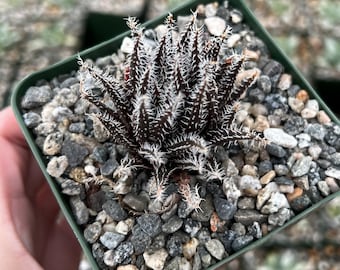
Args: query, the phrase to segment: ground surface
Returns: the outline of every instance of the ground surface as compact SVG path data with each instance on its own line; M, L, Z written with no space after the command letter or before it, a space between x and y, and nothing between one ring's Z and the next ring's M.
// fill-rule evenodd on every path
M119 14L123 16L140 14L147 0L105 0L101 1L79 0L48 0L44 1L32 0L1 0L0 8L0 107L5 106L8 102L11 91L15 84L29 74L65 58L79 51L82 45L81 40L84 29L84 23L89 12L99 12ZM309 80L314 83L318 79L332 79L340 77L340 10L336 0L293 1L273 0L268 1L260 0L246 0L266 28L271 32L282 47ZM335 199L327 205L301 221L278 234L263 246L247 253L239 259L220 269L290 269L294 270L301 269L317 270L340 269L340 199ZM148 19L154 17L183 1L173 0L150 0L145 13ZM81 269L87 269L85 262Z

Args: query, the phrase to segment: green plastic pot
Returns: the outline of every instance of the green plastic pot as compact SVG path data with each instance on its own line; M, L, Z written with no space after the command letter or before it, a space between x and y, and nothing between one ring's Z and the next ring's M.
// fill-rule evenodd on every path
M77 54L36 73L34 73L26 77L15 87L11 101L14 112L28 143L46 178L62 211L74 232L89 262L94 270L100 269L92 255L91 248L83 236L83 232L76 222L69 205L67 197L60 192L60 187L46 171L46 164L43 156L34 141L33 135L24 123L20 106L20 102L22 97L30 86L34 86L40 80L50 80L59 75L65 74L78 69L77 60ZM258 21L242 0L229 0L229 4L235 8L239 9L244 15L244 21L264 42L267 46L273 59L277 60L285 67L285 71L293 76L294 83L299 84L302 88L306 89L313 98L317 99L320 105L335 123L339 125L339 120L333 112L329 108L316 92L275 43L266 30L262 27ZM244 253L260 245L268 240L268 238L301 219L311 212L319 208L340 194L340 191L332 194L298 214L282 226L274 230L267 235L212 266L208 269L214 269L227 263ZM81 52L80 55L83 59L90 58L94 59L111 54L120 47L122 39L130 34L126 32L114 38ZM180 15L188 15L199 4L207 4L213 0L195 0L188 2L172 11L175 16ZM144 24L145 28L152 28L163 22L166 15L165 15ZM224 0L218 0L222 3Z

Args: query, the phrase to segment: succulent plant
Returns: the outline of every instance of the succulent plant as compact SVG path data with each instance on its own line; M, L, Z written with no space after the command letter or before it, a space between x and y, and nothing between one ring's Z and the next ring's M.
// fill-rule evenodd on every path
M253 84L258 75L256 71L240 73L247 57L231 52L225 57L221 52L232 29L227 28L224 34L219 37L204 36L202 27L197 26L195 12L191 20L186 26L184 31L178 34L173 17L170 13L165 22L166 32L157 42L157 46L152 48L146 44L143 30L134 18L129 18L127 22L130 28L133 42L132 52L128 55L124 72L112 75L80 59L80 87L82 97L97 107L95 115L110 133L112 142L126 146L129 154L122 162L113 175L117 184L124 178L130 177L133 170L141 166L150 170L150 192L155 201L164 201L168 195L166 191L168 183L177 177L178 190L190 209L200 209L199 187L192 184L188 175L197 175L208 181L217 180L223 181L226 176L224 170L215 158L213 153L216 146L233 144L243 140L256 140L261 138L260 134L253 131L246 131L237 125L234 120L239 100L244 92ZM102 92L101 96L96 95L94 90L99 88Z

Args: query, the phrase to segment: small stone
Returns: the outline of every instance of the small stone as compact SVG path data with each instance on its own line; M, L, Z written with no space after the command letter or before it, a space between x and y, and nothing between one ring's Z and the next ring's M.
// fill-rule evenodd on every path
M284 208L290 208L290 206L285 195L279 192L273 192L271 195L271 196L267 203L262 207L261 212L265 214L272 214L278 212L279 209Z
M138 270L137 266L130 264L128 265L122 265L117 267L117 270Z
M191 218L197 221L201 222L205 222L209 221L212 214L214 210L214 207L212 201L210 197L209 197L200 203L201 211L195 211L191 214Z
M132 209L139 212L142 212L146 210L148 205L148 202L146 198L142 196L137 195L133 193L127 193L123 199L123 203L125 204Z
M23 118L25 125L29 128L33 128L37 126L41 123L42 120L40 115L38 113L32 112L28 112L24 114L23 113Z
M273 180L276 175L275 171L273 170L271 170L265 174L260 178L260 182L262 185L266 185Z
M272 214L268 216L268 224L275 226L281 226L285 224L291 217L291 213L290 209L286 208L282 208L276 213Z
M254 165L245 164L242 169L241 171L241 175L247 175L252 176L256 178L257 176L257 167Z
M165 262L168 255L167 251L165 249L161 249L151 253L145 252L143 253L143 257L145 261L146 266L152 269L153 270L162 270L164 267Z
M270 155L275 156L273 157L284 158L282 157L286 156L286 150L282 147L276 144L270 143L266 145L266 149Z
M85 130L85 123L81 122L76 122L78 123L71 123L69 126L69 132L74 133L80 134L84 132Z
M226 28L226 21L223 19L219 17L215 16L211 17L209 17L204 20L205 25L206 25L208 30L212 35L217 36L221 36L224 32Z
M288 97L288 103L291 109L295 112L300 114L303 109L304 109L304 105L303 101L300 100L300 99L293 97Z
M95 222L93 223L88 225L84 230L84 237L88 243L92 244L96 242L100 235L102 230L102 227L100 223L101 222Z
M319 110L321 111L318 111L317 115L317 119L319 123L323 125L328 124L332 121L331 120L329 116L328 116L324 110Z
M196 236L196 235L202 227L202 226L201 222L194 220L190 218L186 218L184 221L183 230L191 236L189 237L193 237Z
M224 257L225 253L224 247L222 243L217 239L212 239L205 243L205 246L209 253L214 257L219 260L220 260Z
M282 64L275 60L269 60L263 69L263 74L269 76L267 77L271 78L272 83L274 83L276 84L281 75L284 68L283 68Z
M24 109L31 109L39 107L45 104L51 100L52 98L52 91L50 87L46 85L39 87L33 86L28 88L21 102L21 107Z
M294 163L291 169L292 176L295 177L300 177L308 173L312 164L312 158L309 156L303 156Z
M234 48L236 45L241 39L241 35L239 34L233 34L228 38L226 43L229 48Z
M284 176L288 174L289 172L289 167L288 169L287 165L283 164L275 164L274 166L274 170L277 176Z
M313 160L317 160L322 151L322 148L318 145L317 144L310 146L308 149L308 154L311 156Z
M330 189L326 181L319 181L317 184L319 190L322 195L326 197L327 196L330 194Z
M168 221L162 225L162 231L168 234L174 233L182 227L183 221L182 219L175 215L168 220Z
M99 142L103 142L107 141L110 137L110 133L109 132L100 121L96 118L92 118L93 122L93 131L95 139Z
M300 100L305 103L309 99L309 95L307 91L302 89L303 90L298 91L296 95L296 98Z
M45 136L47 136L52 133L56 130L57 124L53 122L45 122L41 123L37 126L36 126L34 130L35 134Z
M304 132L307 122L307 120L302 118L302 117L295 115L293 115L289 117L284 125L284 130L289 134L295 136L293 135L298 135L303 132Z
M69 164L66 156L61 156L57 157L52 157L52 158L47 165L47 169L46 169L48 174L56 178L61 176L65 171Z
M294 148L297 144L297 140L292 136L288 134L281 129L277 128L269 128L265 130L264 131L264 135L266 139L276 144L286 148Z
M294 183L300 188L303 190L308 190L309 188L309 184L308 175L303 175L305 176L298 177L293 179Z
M331 177L327 177L326 176L325 181L329 187L331 192L333 193L339 191L340 187L339 186L335 180L335 179Z
M216 15L217 11L217 7L216 3L210 3L206 5L205 6L205 16L207 17L211 17Z
M199 246L199 241L195 238L191 238L189 241L183 244L183 249L182 247L184 257L189 260L195 255L198 244Z
M46 137L46 138L44 142L43 149L43 153L46 155L51 155L49 156L55 155L59 153L61 149L63 140L63 134L60 132L55 132L50 134Z
M108 177L111 176L116 169L119 165L119 163L114 159L108 159L100 168L101 175Z
M263 214L256 210L250 209L238 209L234 216L235 221L246 226L252 225L254 222L263 223L267 221L267 215Z
M298 138L298 147L301 148L305 148L310 146L311 144L311 136L309 134L305 133L301 133L297 135L296 136L297 140Z
M311 119L316 117L317 113L318 112L314 110L309 108L304 108L301 112L301 116L305 119Z
M120 264L127 260L133 253L133 246L131 242L124 242L120 244L119 245L116 249L115 248L113 259L115 263L116 264Z
M106 232L101 236L100 237L100 241L103 245L109 249L115 249L125 238L125 236L121 234L114 232Z
M115 221L119 221L124 220L127 218L127 214L126 212L117 201L113 200L108 200L103 204L102 209Z
M310 186L310 189L305 192L309 199L310 199L311 203L317 203L323 199L323 198L319 190L316 185L314 185Z
M206 268L207 268L211 265L212 261L212 257L207 250L203 247L199 246L198 248L198 252L200 256L202 264L203 269Z
M146 249L148 247L151 245L152 241L151 237L144 232L143 232L139 226L135 226L132 230L132 235L130 239L130 240L133 245L135 253L136 254L138 255L143 253Z
M314 139L322 141L325 137L327 133L327 131L325 127L320 124L316 123L312 123L314 124L308 124L305 130L305 132L309 134Z
M53 109L52 114L53 119L58 123L63 122L61 121L67 120L71 118L73 114L72 110L67 107L59 106L57 106L57 107Z
M255 207L255 199L251 197L243 197L239 199L237 205L239 209L244 209L242 210L249 209L254 209Z
M286 73L282 74L278 83L277 87L281 90L287 90L291 87L292 83L292 76L289 74Z
M75 167L81 164L82 162L89 153L88 149L84 146L81 145L74 141L69 140L65 140L62 145L61 152L61 153L67 157L69 164L70 167Z
M223 220L231 220L233 217L237 209L236 205L233 203L225 199L219 198L215 198L214 200L214 204L218 217Z
M180 236L176 235L172 235L174 236L170 236L169 240L167 242L166 247L169 253L169 255L173 257L178 256L182 254L182 244L183 242Z
M273 192L275 192L279 191L279 189L278 185L274 182L269 182L264 188L259 191L257 196L256 207L258 210L262 208L262 207L265 203L270 197Z
M156 214L143 214L143 215L137 218L137 222L142 230L143 231L151 237L153 237L160 233L162 229L162 222L160 217Z
M260 162L258 166L258 172L260 176L262 176L267 173L273 169L273 165L270 160L264 160Z
M288 202L290 202L295 199L301 196L302 196L303 192L303 189L299 187L296 187L292 193L286 195Z
M116 232L121 234L126 235L130 232L134 224L134 219L130 218L123 220L118 222L115 228L115 230Z
M263 116L264 115L261 115L257 116L255 121L254 124L253 128L257 131L259 132L263 132L264 130L269 128L270 126L269 122L268 121L267 117Z
M240 250L250 244L254 239L255 238L251 235L243 235L245 236L240 236L236 237L236 238L232 243L232 248L235 252L236 251Z
M239 183L238 185L240 190L244 193L250 195L256 195L258 192L262 187L262 186L258 178L249 175L245 175L240 178Z
M301 212L311 205L312 203L308 196L305 194L303 194L303 195L292 200L290 203L291 208L296 212L299 213Z
M77 224L80 225L86 224L88 222L89 216L89 211L85 204L82 200L80 200L79 196L73 196L71 197L70 198L70 205Z
M272 84L271 81L269 77L265 75L261 75L257 80L257 87L266 93L270 93L271 91Z
M79 183L69 179L67 179L61 183L62 193L71 196L80 195L81 191L82 191L82 187Z
M125 53L129 54L133 52L133 40L129 37L124 37L122 41L122 43L120 49L123 53Z
M235 9L234 9L232 10L231 10L230 14L230 18L232 23L237 24L241 23L243 19L243 15L239 10Z

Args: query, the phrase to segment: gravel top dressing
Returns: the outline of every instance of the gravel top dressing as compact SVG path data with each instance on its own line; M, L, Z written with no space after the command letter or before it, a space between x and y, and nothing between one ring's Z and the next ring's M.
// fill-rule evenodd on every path
M60 185L62 193L69 196L70 205L78 225L83 229L84 238L92 247L92 253L100 268L120 269L206 269L259 239L322 199L339 190L340 180L340 127L332 122L313 97L305 90L293 83L291 74L286 73L282 65L271 58L265 45L243 21L243 13L225 4L198 5L195 24L201 29L201 39L223 36L227 28L231 27L218 57L222 59L243 53L245 60L237 75L238 87L249 80L249 87L240 100L231 125L241 137L240 143L228 143L212 147L209 162L202 160L198 149L192 159L197 158L194 164L184 166L182 151L177 159L172 154L169 162L186 170L172 173L166 166L168 178L161 183L158 173L162 165L155 165L155 161L145 154L146 149L154 155L157 150L144 144L142 153L148 157L156 172L151 172L147 165L130 166L128 147L113 142L112 133L94 114L104 118L105 114L98 114L97 96L102 98L107 106L112 106L100 88L91 87L92 96L84 98L84 89L93 82L80 71L62 75L50 81L42 81L28 89L20 102L25 124L31 130L47 164L47 171ZM124 39L120 49L107 57L96 59L83 59L81 69L94 65L114 77L132 81L134 69L126 69L126 63L131 60L126 56L133 52L134 39L129 37ZM144 45L151 51L156 49L164 34L168 33L166 24L150 29L144 29ZM172 38L178 39L192 20L192 15L177 17ZM139 31L132 26L132 33L138 35ZM145 96L140 95L138 101L145 102ZM133 114L120 117L135 119ZM136 141L143 140L137 132ZM130 100L136 106L137 98ZM188 64L195 68L195 61ZM218 141L212 134L211 141ZM158 140L167 140L159 136Z

